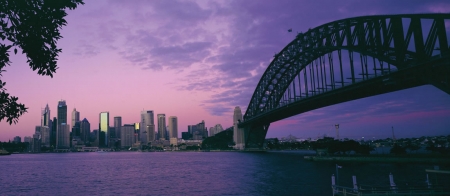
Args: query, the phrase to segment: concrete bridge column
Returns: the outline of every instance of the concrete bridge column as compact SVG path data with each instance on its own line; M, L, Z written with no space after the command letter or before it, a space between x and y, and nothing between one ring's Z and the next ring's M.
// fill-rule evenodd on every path
M233 127L234 125L233 134L233 140L235 144L235 146L234 148L238 150L243 150L245 147L245 141L244 128L239 128L238 125L243 119L241 110L239 106L236 106L234 110L233 121Z
M239 106L236 106L234 110L233 121L233 140L235 144L234 148L238 150L258 149L262 149L268 128L271 123L257 123L251 124L245 127L241 127L237 126L242 122L243 118L241 110Z
M254 149L262 149L268 129L270 125L270 123L267 123L263 124L256 124L249 126L244 129L245 145L245 149L249 150Z

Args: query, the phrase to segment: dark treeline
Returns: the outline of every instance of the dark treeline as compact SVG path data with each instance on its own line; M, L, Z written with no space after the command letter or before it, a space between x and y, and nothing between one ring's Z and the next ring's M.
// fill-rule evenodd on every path
M29 143L27 142L21 142L17 143L11 142L0 142L0 149L3 149L9 152L26 152L27 148L28 150Z
M219 133L218 133L214 136L206 138L202 143L202 149L205 150L211 149L218 150L229 150L233 149L232 146L234 146L233 137L233 130L229 130L227 131L223 131Z

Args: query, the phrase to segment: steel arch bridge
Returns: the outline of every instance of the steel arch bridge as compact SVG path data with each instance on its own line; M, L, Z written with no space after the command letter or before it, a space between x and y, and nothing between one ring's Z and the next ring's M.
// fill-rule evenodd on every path
M238 126L244 130L245 148L261 148L264 141L270 123L305 112L335 104L399 90L430 84L450 94L450 52L448 38L450 34L450 14L408 14L406 15L388 15L356 17L336 21L325 24L301 33L280 52L276 54L257 85L242 121Z

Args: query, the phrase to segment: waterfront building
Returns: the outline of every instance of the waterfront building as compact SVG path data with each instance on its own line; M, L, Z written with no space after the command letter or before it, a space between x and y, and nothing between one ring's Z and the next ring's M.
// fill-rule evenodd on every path
M166 122L165 118L165 114L159 114L157 115L158 123L158 130L159 138L160 140L164 140L165 138Z
M182 132L182 139L185 140L190 140L192 137L192 135L188 132Z
M215 135L223 131L223 129L221 125L222 124L217 124L213 127L210 127L209 133L210 135L210 137Z
M57 114L58 124L59 125L63 124L67 124L67 108L66 101L64 100L62 100L58 102Z
M40 140L40 144L43 146L50 146L50 128L46 126L35 126L35 132L33 136L35 138Z
M154 114L152 110L147 110L149 111L141 111L141 114L140 131L142 135L141 136L141 142L144 144L146 144L155 140L155 131L154 118Z
M89 139L92 144L93 142L93 146L97 146L98 148L98 139L97 139L99 135L99 133L98 129L94 129L90 134L90 139Z
M76 111L76 108L74 108L72 112L72 118L71 120L72 124L70 125L75 126L75 125L77 124L75 123L80 121L80 112Z
M50 134L51 136L50 128L47 126L43 126L41 127L40 128L41 145L43 146L50 147Z
M191 135L191 139L196 140L200 140L204 139L208 137L208 131L205 125L204 119L203 121L195 125L190 125L188 126L188 130Z
M100 148L101 147L106 147L105 144L106 135L104 131L100 131L98 132L99 136L98 134L99 139L99 143L98 147Z
M170 145L173 146L177 146L178 144L178 139L174 137L171 137L169 141L170 141Z
M109 139L111 140L112 139L116 139L117 138L116 134L115 127L109 127L109 132L110 134Z
M124 148L128 148L132 146L135 142L135 125L133 124L126 124L121 127L121 147Z
M192 125L188 125L188 133L192 135Z
M52 126L51 123L50 110L48 105L48 103L43 111L42 109L41 116L41 126L45 126L50 127Z
M70 125L63 123L64 124L59 124L57 128L57 138L56 136L57 149L66 149L70 148Z
M109 112L101 112L99 115L99 136L98 134L99 142L99 147L108 147L109 137L110 137L109 126ZM104 133L104 137L103 135Z
M244 131L243 129L238 127L238 123L243 120L242 114L241 110L239 106L236 106L234 110L233 121L233 140L235 143L235 149L238 149L243 150L245 146L244 135Z
M30 152L39 153L41 149L41 141L40 134L35 133L31 139L30 146Z
M32 138L33 137L27 136L24 137L24 142L26 142L30 143Z
M89 121L85 118L81 121L80 126L80 137L81 141L85 142L84 143L84 144L89 143L90 131L90 125Z
M21 137L19 136L15 136L13 140L13 142L17 144L17 143L21 143Z
M168 126L169 138L174 138L178 139L178 120L176 116L170 116L169 119L169 123L168 121L169 125Z
M39 136L40 139L41 130L41 126L35 126L35 130L34 134L40 135Z
M114 117L114 122L115 134L118 139L119 137L120 139L121 135L122 119L121 116L118 116Z

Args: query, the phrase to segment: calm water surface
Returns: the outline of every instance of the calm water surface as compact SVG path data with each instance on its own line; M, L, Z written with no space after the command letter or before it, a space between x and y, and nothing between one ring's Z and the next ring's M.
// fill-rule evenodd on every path
M0 157L0 195L151 195L331 195L331 176L335 171L335 163L329 162L309 162L302 158L310 152L304 151L288 151L284 152L250 153L226 152L132 152L33 154L16 154ZM397 185L425 185L426 174L424 170L432 168L432 165L403 164L364 164L340 163L343 167L339 172L340 183L350 187L352 183L351 176L356 174L359 184L365 185L384 186L390 185L388 176L391 171ZM441 183L447 183L444 179L438 177Z

